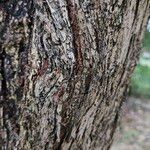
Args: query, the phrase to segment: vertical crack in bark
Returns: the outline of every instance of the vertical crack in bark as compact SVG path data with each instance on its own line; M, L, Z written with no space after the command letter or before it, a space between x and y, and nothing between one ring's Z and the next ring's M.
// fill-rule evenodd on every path
M1 84L0 91L1 89L0 94L0 107L3 107L3 113L1 117L3 117L3 124L1 124L1 128L6 129L6 134L7 135L6 140L7 140L6 144L6 148L8 148L9 140L9 134L10 136L9 131L9 129L6 123L5 113L5 109L8 109L6 108L7 102L7 83L5 73L5 61L6 53L4 49L3 50L1 45L0 48L1 52L2 52L0 56L1 66L1 71L0 69L1 73L0 71L1 78L0 81L1 79ZM4 140L3 138L5 137L1 137L2 143L0 144L5 144L2 142L6 142L2 140ZM5 131L1 131L1 132L5 132Z
M134 13L134 17L133 21L132 26L134 26L135 21L137 18L139 5L140 4L140 0L138 0L134 3L136 3L136 5Z
M3 98L1 99L5 100L7 96L7 86L5 74L5 61L6 53L4 49L2 51L2 46L1 48L2 52L0 57L1 59L1 79L2 77L1 82L2 82L1 85L1 94Z
M77 5L74 1L73 3L72 0L67 0L66 3L67 3L68 15L70 20L72 32L73 43L74 49L74 53L76 60L75 68L76 72L76 74L82 70L83 64L82 52L81 48L82 50L81 44L82 44L80 39L81 37L80 33L78 32L80 32L80 28L78 22L78 16Z
M9 118L10 114L11 113L13 113L9 111L7 106L8 106L10 102L8 101L7 96L8 92L7 85L7 81L5 73L5 63L6 53L4 49L2 49L2 45L0 48L2 52L1 55L0 59L1 59L1 84L0 99L0 108L2 105L3 109L3 126L0 127L3 129L5 129L5 131L1 131L2 133L6 135L6 139L3 139L5 137L2 137L2 140L1 146L6 142L6 149L8 149L10 137L10 133L8 125L6 122L7 118L6 120L6 116L7 114ZM1 149L2 147L0 147Z

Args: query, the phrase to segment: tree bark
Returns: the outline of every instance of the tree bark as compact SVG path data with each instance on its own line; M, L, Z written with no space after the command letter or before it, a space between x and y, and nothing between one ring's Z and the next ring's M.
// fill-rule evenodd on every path
M144 30L150 13L150 0L51 0L0 0L0 36L1 74L0 78L1 92L0 122L1 128L1 149L6 150L48 150L52 149L73 150L92 150L96 149L103 150L109 149L113 140L113 135L117 126L117 122L122 104L125 98L126 89L128 85L130 77L134 69L138 59Z

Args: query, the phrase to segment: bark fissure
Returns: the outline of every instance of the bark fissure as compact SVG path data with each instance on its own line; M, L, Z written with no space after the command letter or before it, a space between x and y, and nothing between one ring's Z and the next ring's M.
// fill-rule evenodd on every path
M5 60L6 54L5 50L1 50L1 92L0 92L2 97L4 98L2 98L4 102L5 98L6 100L7 94L7 84L6 80L7 82L5 75Z
M67 2L68 15L70 20L70 22L72 31L74 51L75 58L76 58L75 70L77 70L77 72L82 69L83 63L82 53L81 50L82 50L80 38L81 38L80 35L80 28L78 23L78 19L77 17L78 13L77 8L78 10L77 6L78 5L74 3L70 0L69 0L65 2Z
M140 0L137 0L134 13L134 17L133 21L132 26L134 25L136 18L137 20L137 15L139 6Z

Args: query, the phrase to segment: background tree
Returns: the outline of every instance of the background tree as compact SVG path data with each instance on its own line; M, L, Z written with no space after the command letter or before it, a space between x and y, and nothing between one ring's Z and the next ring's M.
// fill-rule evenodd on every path
M140 49L140 45L145 27L148 19L150 2L149 0L78 0L40 0L36 1L30 0L0 0L0 22L1 76L1 106L0 110L1 120L1 145L2 149L21 149L25 150L34 149L38 150L41 149L61 149L65 150L70 149L109 149L112 142L114 132L116 128L118 117L122 103L124 100L125 91L139 55Z

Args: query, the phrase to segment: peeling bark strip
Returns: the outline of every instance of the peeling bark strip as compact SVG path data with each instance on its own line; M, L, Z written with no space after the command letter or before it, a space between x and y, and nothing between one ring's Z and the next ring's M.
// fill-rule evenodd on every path
M148 17L150 14L150 0L140 0L136 1L130 0L119 0L113 1L105 0L94 0L90 1L84 0L40 0L36 1L28 0L10 0L4 1L0 0L0 61L1 65L0 84L0 98L1 102L0 107L0 123L1 129L0 144L2 150L20 149L27 150L48 150L52 149L73 150L92 150L97 149L104 150L109 149L112 143L122 103L124 99L124 94L130 77L136 64L139 55L141 42Z

